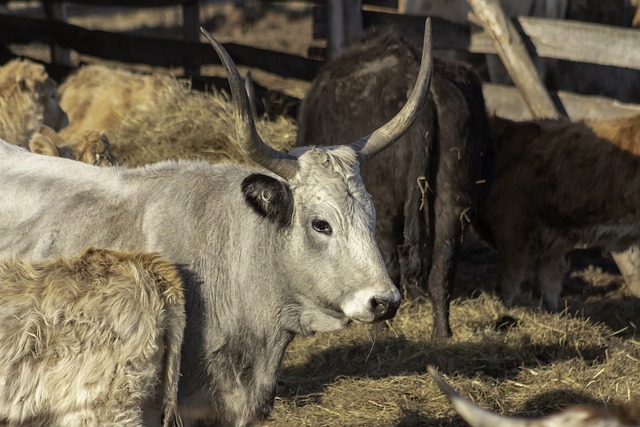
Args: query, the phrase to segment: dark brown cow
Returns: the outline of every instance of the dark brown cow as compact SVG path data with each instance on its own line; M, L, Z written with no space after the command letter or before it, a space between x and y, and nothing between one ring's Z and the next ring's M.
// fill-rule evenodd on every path
M492 173L494 151L487 124L480 83L476 75L466 66L435 61L430 97L417 120L400 142L366 164L362 171L363 180L372 196L377 214L376 235L390 274L395 283L404 287L418 285L428 287L434 310L433 338L450 336L448 312L455 271L456 255L465 231L486 195ZM386 32L377 36L368 35L322 69L309 89L300 110L298 145L331 145L347 143L353 138L371 131L394 115L404 103L418 73L420 51L395 32Z
M519 286L530 263L535 263L535 283L542 290L545 307L557 311L563 276L567 268L566 254L574 248L599 247L612 252L622 252L640 240L640 157L631 139L614 137L611 123L607 126L571 122L567 120L544 120L524 122L514 122L494 116L490 121L492 132L497 148L497 171L487 204L481 215L480 228L485 238L496 247L498 254L498 282L505 304L513 304L519 293ZM634 132L626 131L627 136L635 138ZM619 131L623 128L618 124L615 128Z

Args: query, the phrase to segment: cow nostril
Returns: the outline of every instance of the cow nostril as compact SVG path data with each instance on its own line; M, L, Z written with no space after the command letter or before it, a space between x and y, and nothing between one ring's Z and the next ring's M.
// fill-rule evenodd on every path
M382 297L373 297L371 300L371 305L374 311L376 319L382 317L388 312L389 308L389 299Z
M400 304L400 300L393 300L393 301L386 297L382 297L376 296L371 299L370 302L375 318L375 320L385 320L390 319L394 317L398 309Z

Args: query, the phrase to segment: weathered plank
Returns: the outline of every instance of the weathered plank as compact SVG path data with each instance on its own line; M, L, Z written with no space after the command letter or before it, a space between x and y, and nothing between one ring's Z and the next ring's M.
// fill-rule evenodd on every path
M361 11L362 7L361 0L327 0L328 23L327 46L329 58L333 58L340 54L343 49L361 33L362 29L362 18Z
M66 5L63 3L58 1L54 2L52 1L44 4L45 18L55 20L66 21L67 15ZM70 52L66 49L62 48L53 42L50 46L52 61L55 63L68 66L71 65Z
M176 6L187 3L193 2L193 0L73 0L72 3L81 5L92 6L123 6L135 8L157 7L168 6ZM58 2L61 0L39 0L43 3L51 3ZM1 0L0 3L8 3L12 0Z
M576 21L560 20L520 17L519 20L526 35L531 39L539 55L543 57L569 60L573 61L640 69L640 33L637 29L621 28L597 24L589 24Z
M561 116L537 73L537 70L521 37L514 25L506 16L497 0L467 0L475 15L485 31L491 38L499 56L514 83L522 93L535 118L557 118Z
M517 20L525 34L529 37L539 57L569 60L604 65L640 69L640 32L636 29L629 29L583 22L532 17L519 17ZM433 45L435 49L449 49L476 53L497 54L490 38L482 31L473 31L466 25L456 24L437 17L432 17L434 29L433 36ZM392 14L376 11L365 11L363 13L364 27L375 26L394 26L413 37L422 37L424 26L424 17L410 15Z
M181 40L163 39L127 34L119 34L96 30L89 30L62 22L4 15L0 14L0 44L41 42L46 43L55 43L63 47L73 49L82 54L128 63L142 63L154 66L169 67L180 67L185 65L187 59L195 61L200 64L220 64L219 60L209 44ZM237 64L258 68L281 76L309 80L314 77L322 64L322 61L305 58L295 55L231 43L226 43L225 47Z
M569 92L559 91L557 95L572 120L603 120L640 114L640 105L623 103L606 97L581 95ZM522 96L515 87L490 83L483 83L483 92L488 112L516 121L531 120L533 117Z
M200 10L198 1L193 0L193 1L182 4L183 16L183 39L192 42L198 42L200 34L199 27L200 27L199 12ZM195 76L200 74L200 65L196 58L185 58L185 68L184 73L188 76Z

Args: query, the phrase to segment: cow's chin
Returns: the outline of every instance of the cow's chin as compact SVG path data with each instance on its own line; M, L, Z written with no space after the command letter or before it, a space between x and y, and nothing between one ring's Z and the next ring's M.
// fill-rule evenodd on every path
M311 335L317 332L330 332L343 329L348 326L351 320L344 315L344 313L336 311L316 309L317 310L307 310L302 312L300 320L301 332L302 335Z

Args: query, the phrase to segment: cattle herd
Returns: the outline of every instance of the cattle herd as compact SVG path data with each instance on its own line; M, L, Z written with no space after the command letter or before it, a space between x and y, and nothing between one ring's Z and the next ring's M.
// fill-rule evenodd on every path
M634 186L640 170L640 116L605 122L573 122L565 119L515 122L487 114L479 79L468 66L431 58L431 22L427 21L422 49L392 30L366 33L343 54L326 64L312 83L299 111L297 143L287 153L268 146L257 133L251 102L239 73L225 49L204 29L203 33L220 57L230 83L238 148L252 165L171 160L136 168L121 167L111 152L108 131L131 106L131 102L73 103L78 94L101 90L100 81L115 78L99 68L84 67L84 85L73 85L73 76L61 88L63 102L58 103L56 87L41 65L16 59L0 67L0 257L0 421L12 425L98 426L185 425L202 422L217 425L253 425L269 417L275 400L278 369L292 337L339 330L354 322L371 323L393 319L403 296L425 289L433 306L432 341L436 344L450 337L449 310L459 250L470 229L497 251L498 290L505 305L517 304L530 266L545 309L557 312L569 250L596 246L617 256L631 296L640 297L640 280L632 262L640 236L640 198ZM432 366L428 370L463 419L473 426L640 426L640 406L632 403L611 412L583 405L537 420L504 418L476 406L451 388ZM152 105L157 98L135 94L139 86L123 90L124 98ZM174 84L172 79L145 75L143 85L160 88Z

